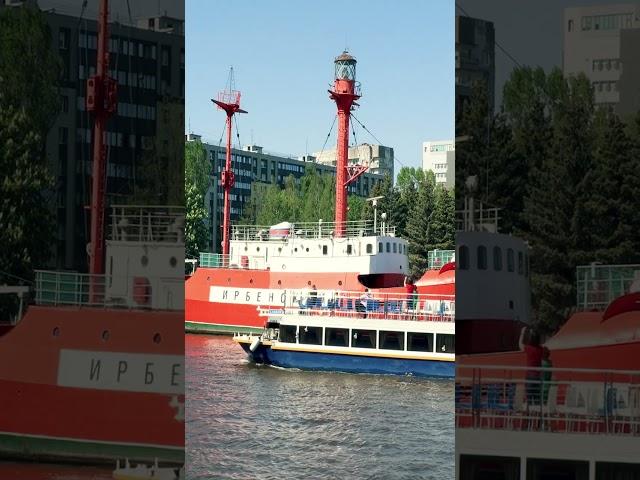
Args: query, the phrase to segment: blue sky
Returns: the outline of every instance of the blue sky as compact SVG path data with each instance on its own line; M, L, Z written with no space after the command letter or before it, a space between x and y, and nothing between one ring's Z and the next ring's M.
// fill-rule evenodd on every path
M186 129L203 136L205 141L217 144L224 127L224 114L214 109L210 100L225 87L230 66L234 67L236 88L242 91L242 107L250 113L240 116L238 125L241 144L255 143L270 151L298 155L321 150L335 115L335 104L329 100L327 90L333 79L333 60L346 46L357 59L357 79L361 82L363 95L354 114L382 143L395 149L396 171L402 166L418 166L421 162L421 145L423 141L454 138L454 3L449 1L412 1L392 2L388 0L353 1L229 0L186 0ZM356 127L357 142L376 143L362 128ZM326 148L335 146L335 129Z

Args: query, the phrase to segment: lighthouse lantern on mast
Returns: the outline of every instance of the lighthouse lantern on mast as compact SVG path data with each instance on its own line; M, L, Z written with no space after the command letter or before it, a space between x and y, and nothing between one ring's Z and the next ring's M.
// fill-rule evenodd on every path
M359 165L355 168L348 166L349 130L349 125L351 110L356 100L360 98L359 86L356 81L356 59L346 51L334 59L335 73L333 90L329 90L330 98L335 101L337 107L338 123L336 158L336 196L335 219L335 235L342 238L346 233L347 210L347 190L348 184L354 181L366 171L366 167Z

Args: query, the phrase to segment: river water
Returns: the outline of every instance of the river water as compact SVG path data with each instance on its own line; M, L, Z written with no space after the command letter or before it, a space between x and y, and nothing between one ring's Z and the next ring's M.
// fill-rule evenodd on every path
M309 372L254 365L248 361L244 352L228 337L186 335L186 415L187 479L403 479L429 479L448 480L454 478L454 380L436 380L405 377Z

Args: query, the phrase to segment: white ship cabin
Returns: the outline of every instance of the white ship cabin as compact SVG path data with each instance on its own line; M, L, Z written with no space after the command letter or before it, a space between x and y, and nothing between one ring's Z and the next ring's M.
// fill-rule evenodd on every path
M105 274L92 276L88 274L65 271L36 271L36 303L43 305L70 305L162 310L183 310L184 303L184 208L165 206L113 206L105 226L108 233L105 245Z
M498 233L498 208L485 208L481 203L475 207L471 201L468 209L457 213L458 230L456 240L456 293L459 305L457 313L458 320L490 319L495 320L513 320L529 324L530 316L529 249L525 241L516 237Z
M201 267L227 266L231 268L260 269L282 272L354 272L364 275L380 273L406 275L408 271L407 242L395 236L395 227L390 227L383 223L376 225L372 222L347 222L345 234L341 237L335 236L335 224L320 221L316 223L291 223L285 222L269 227L239 225L232 227L229 258L225 259L218 255L206 254L201 256Z

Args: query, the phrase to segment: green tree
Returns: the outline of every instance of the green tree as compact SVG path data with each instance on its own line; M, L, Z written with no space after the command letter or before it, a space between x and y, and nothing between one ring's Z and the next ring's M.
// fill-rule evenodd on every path
M210 177L211 165L207 158L206 150L200 141L185 142L185 168L184 179L186 203L185 238L185 252L187 256L196 257L200 251L206 250L210 240L210 229L208 225L207 213L204 203L205 197L211 183Z
M51 34L42 13L35 7L26 6L22 8L9 8L0 10L0 246L0 283L16 284L24 280L33 281L34 269L47 263L51 252L51 241L54 231L55 210L51 211L48 205L55 205L52 195L53 180L48 170L45 148L46 136L59 111L59 81L61 70L61 61L52 45ZM3 298L0 307L0 318L8 319L15 313L16 299Z
M433 223L436 199L435 192L435 178L433 172L427 172L423 181L418 184L417 198L410 211L406 226L406 235L409 245L408 251L410 266L410 273L412 277L419 278L426 270L428 266L428 251L432 250L440 244L440 240L437 236L437 232L436 225Z

